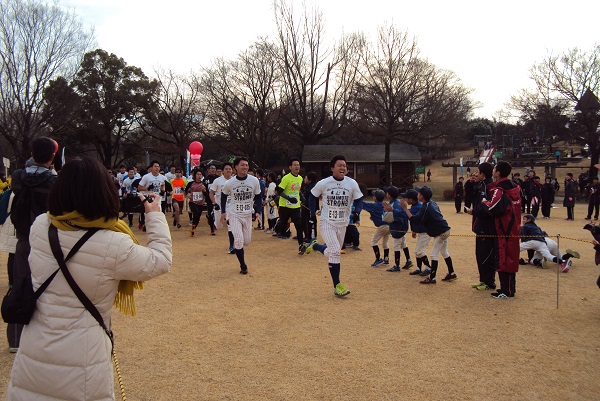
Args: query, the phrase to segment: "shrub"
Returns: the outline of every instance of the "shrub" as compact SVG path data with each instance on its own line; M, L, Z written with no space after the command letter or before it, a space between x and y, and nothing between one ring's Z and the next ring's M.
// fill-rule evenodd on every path
M454 190L452 189L445 189L443 192L443 199L446 200L453 200L454 198Z
M432 160L432 155L428 153L424 154L421 154L421 165L423 166L427 166L431 164Z

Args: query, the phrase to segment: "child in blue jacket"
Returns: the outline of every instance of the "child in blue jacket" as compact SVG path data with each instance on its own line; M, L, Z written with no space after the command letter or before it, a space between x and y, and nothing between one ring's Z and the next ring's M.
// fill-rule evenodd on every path
M431 268L425 252L431 238L426 232L424 225L422 223L410 221L410 225L412 233L412 237L416 239L415 252L417 268L408 274L412 275L428 276L431 272ZM418 192L413 189L408 189L405 193L401 193L400 196L405 199L410 207L409 211L413 215L418 214L422 207L422 203L418 199ZM406 214L402 211L403 215L408 218ZM423 265L426 268L422 269Z
M422 284L436 284L436 274L438 266L438 255L441 254L445 261L448 269L448 273L441 281L455 281L458 278L454 271L451 257L448 251L448 240L450 233L450 227L444 218L437 204L431 200L433 193L431 189L427 186L414 188L418 193L418 200L424 203L420 211L414 215L408 210L408 205L404 199L399 203L411 222L420 223L424 225L426 233L434 239L431 252L431 272L428 278L419 282Z
M393 241L395 265L387 270L391 272L396 272L400 271L400 266L401 250L403 250L407 261L402 268L407 269L413 266L410 256L405 237L409 227L408 222L408 218L402 209L398 200L399 190L394 186L390 186L387 191L391 201L384 203L385 210L393 212L394 216L394 220L389 225L390 231Z
M384 264L389 264L389 250L388 243L390 235L390 231L389 224L382 220L384 211L382 203L386 195L384 191L380 189L373 192L374 203L363 202L363 210L367 211L376 228L375 232L371 240L371 245L375 255L375 262L370 266L375 267ZM378 244L381 239L384 253L383 258L381 258L380 250Z

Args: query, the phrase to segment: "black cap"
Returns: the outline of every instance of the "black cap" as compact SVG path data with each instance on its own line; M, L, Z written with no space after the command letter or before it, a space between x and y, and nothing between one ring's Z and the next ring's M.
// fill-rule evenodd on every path
M401 197L405 198L409 198L414 200L418 200L418 192L414 189L409 189L405 192L400 194Z
M427 201L431 199L433 195L433 192L431 188L427 186L422 186L424 187L416 187L415 190L423 196Z
M534 216L531 214L526 214L522 217L525 218L532 220L530 221L534 221L536 220L535 216Z

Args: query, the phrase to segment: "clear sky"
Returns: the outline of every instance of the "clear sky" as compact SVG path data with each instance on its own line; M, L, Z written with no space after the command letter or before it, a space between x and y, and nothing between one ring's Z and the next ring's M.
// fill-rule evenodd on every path
M587 51L600 41L600 1L508 0L501 2L481 0L428 1L382 0L323 0L316 3L323 14L331 43L345 32L361 31L374 38L377 27L391 22L417 38L421 54L439 67L454 71L466 86L474 89L472 98L484 106L474 112L478 116L492 118L518 90L531 85L528 69L551 52L560 53L574 46ZM167 1L145 0L61 0L61 5L75 10L85 23L95 27L98 47L122 57L128 64L138 66L151 77L154 68L161 67L183 73L209 66L211 59L218 57L233 58L261 36L274 37L275 26L271 0L173 0ZM303 1L294 0L296 12L301 11Z

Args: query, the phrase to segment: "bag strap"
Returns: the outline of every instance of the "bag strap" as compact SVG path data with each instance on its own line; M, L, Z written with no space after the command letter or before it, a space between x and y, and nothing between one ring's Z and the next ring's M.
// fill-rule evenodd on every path
M66 266L66 261L79 249L74 247L69 253L65 260L60 244L58 236L58 232L55 226L51 225L49 229L49 240L52 251L59 265L61 270L72 290L83 305L88 311L97 321L108 336L114 348L113 334L106 326L100 313L93 303L89 299L77 284ZM100 229L94 228L86 232L79 242L81 242L81 246L86 241L80 241L84 239L88 239Z
M90 230L85 233L74 246L66 257L65 261L68 261L81 247L98 229L93 229L95 230ZM41 294L45 291L48 286L52 281L60 269L55 270L50 277L35 291L34 296L34 300L37 300Z

